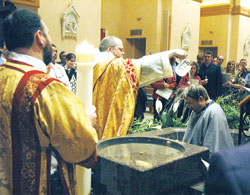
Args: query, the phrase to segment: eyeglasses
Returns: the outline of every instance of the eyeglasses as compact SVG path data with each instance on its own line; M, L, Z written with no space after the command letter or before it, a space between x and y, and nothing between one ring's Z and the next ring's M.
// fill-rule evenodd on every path
M122 48L117 47L115 48L121 51L119 52L124 52L124 49Z
M206 58L211 58L211 56L203 56Z

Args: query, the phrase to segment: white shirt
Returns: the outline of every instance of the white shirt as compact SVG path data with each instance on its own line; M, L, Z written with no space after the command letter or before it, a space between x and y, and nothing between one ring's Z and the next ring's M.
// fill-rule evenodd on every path
M49 75L55 78L56 78L62 82L66 84L67 88L69 88L71 91L70 83L67 75L63 66L56 63L54 64L53 64L51 69L50 70Z
M4 64L6 60L6 59L1 56L0 57L0 65Z
M11 52L9 57L14 60L20 61L31 65L38 69L39 70L44 72L44 73L48 72L46 70L46 66L44 62L43 61L39 59L28 55L16 53L17 52Z

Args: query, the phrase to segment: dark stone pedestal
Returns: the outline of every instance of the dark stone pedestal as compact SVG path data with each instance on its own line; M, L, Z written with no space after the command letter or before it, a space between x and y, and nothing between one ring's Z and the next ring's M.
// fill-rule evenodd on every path
M105 158L103 155L99 155L99 161L97 166L93 171L93 194L100 195L104 194L123 195L145 195L178 194L183 194L184 192L193 191L188 187L203 180L207 170L201 161L201 157L206 160L208 159L209 152L207 148L200 147L179 142L175 142L171 140L163 138L152 137L148 139L160 139L167 143L178 144L184 147L183 154L170 162L165 164L160 163L159 166L155 166L144 170L139 170L135 167L123 164L118 160ZM124 141L122 137L114 139L118 139L117 143L121 143ZM102 141L97 147L99 151L103 146L101 148ZM134 139L140 139L140 137L131 138Z

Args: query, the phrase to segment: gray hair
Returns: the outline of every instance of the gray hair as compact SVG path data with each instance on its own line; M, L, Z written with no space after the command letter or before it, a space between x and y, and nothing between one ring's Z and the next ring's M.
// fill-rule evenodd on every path
M117 46L119 41L121 41L120 39L114 36L108 36L104 38L101 42L99 46L99 48L100 52L104 52L108 50L108 48L112 47L113 48Z
M197 101L199 100L200 96L204 97L205 100L208 100L209 98L209 96L206 89L201 85L191 85L185 89L184 95L185 99L188 97L190 97L196 100Z

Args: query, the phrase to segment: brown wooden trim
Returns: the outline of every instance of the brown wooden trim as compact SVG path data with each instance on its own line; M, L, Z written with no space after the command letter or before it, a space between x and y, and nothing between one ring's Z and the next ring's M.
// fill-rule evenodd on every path
M231 14L232 12L233 6L230 4L223 4L219 5L215 5L203 6L201 8L200 15L201 17L208 16L225 15Z
M239 5L237 5L233 7L232 11L232 15L242 15L248 17L250 17L250 9L246 8L247 7L242 7Z
M16 3L22 5L26 5L36 7L40 7L40 0L12 0L13 3Z
M245 7L243 7L239 5L235 5L235 1L234 0L234 5L228 4L224 4L218 5L220 4L214 5L203 6L201 7L200 16L203 17L208 16L225 15L230 15L228 14L237 15L242 15L248 17L250 17L250 9Z
M202 0L192 0L200 3L201 3L204 1Z

